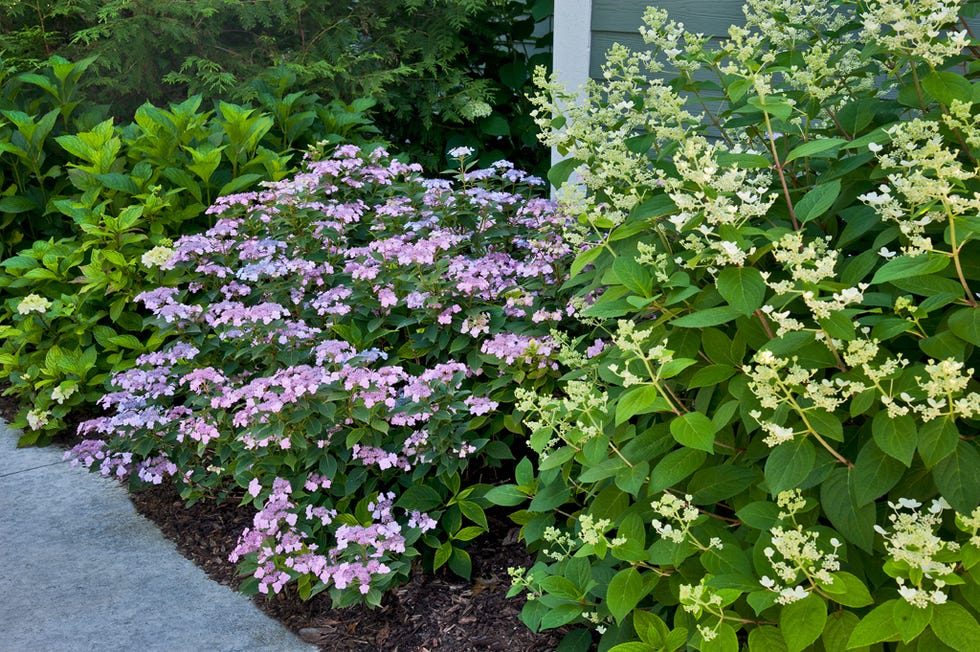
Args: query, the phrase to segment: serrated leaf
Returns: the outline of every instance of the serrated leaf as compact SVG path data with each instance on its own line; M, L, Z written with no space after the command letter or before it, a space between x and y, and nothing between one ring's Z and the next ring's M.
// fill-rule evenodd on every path
M668 410L670 406L660 394L658 389L652 385L643 385L636 387L632 387L619 397L616 406L616 425L622 424L636 415Z
M687 447L712 453L714 452L714 436L716 431L713 422L706 416L698 412L688 412L672 420L670 424L670 431L675 440L680 444Z
M549 182L555 187L559 187L565 183L577 167L583 163L582 161L574 158L569 158L561 161L551 167L547 175Z
M824 139L814 140L800 145L791 150L785 159L784 164L789 162L798 158L808 157L835 149L847 143L846 139L836 138L828 138Z
M805 480L812 470L816 459L816 451L812 443L806 437L799 437L794 440L782 443L772 449L765 464L765 475L769 493L774 496L783 491L797 487Z
M766 292L766 284L759 270L752 267L727 267L719 273L717 281L717 288L719 292L732 308L744 315L749 315L762 306Z
M956 73L948 71L934 71L923 77L921 81L922 88L938 101L948 106L955 100L968 103L973 103L973 87L970 81Z
M893 612L895 600L890 600L880 605L864 616L852 631L847 644L848 649L871 645L884 641L896 640L899 636L898 630L893 619Z
M976 444L970 441L960 440L954 452L938 463L933 470L933 479L941 494L957 512L965 514L971 513L977 505L980 498L980 454L976 449Z
M851 490L858 506L867 504L884 495L895 486L904 474L905 470L903 463L884 453L873 441L869 441L861 450L856 459L855 464L849 475L849 480L852 484Z
M673 486L693 473L703 464L707 456L704 451L687 448L683 448L667 454L655 466L650 475L650 481L649 492L653 494Z
M888 261L876 272L871 282L873 284L878 284L897 279L906 279L912 277L923 276L941 271L947 267L950 260L947 256L932 252L927 253L912 257L908 256L901 256Z
M924 607L914 606L903 599L895 601L893 613L893 620L897 628L902 641L908 643L919 636L928 625L933 615L932 604Z
M800 223L805 223L821 216L827 212L837 199L841 190L841 181L836 179L826 183L817 185L803 196L795 206L795 214Z
M874 504L859 506L851 492L847 469L838 468L833 470L821 486L821 503L824 508L824 512L832 524L844 538L867 552L871 552L874 537L875 513Z
M671 323L672 326L684 328L701 328L723 324L733 320L743 314L738 310L729 306L716 307L700 310L675 319Z
M961 652L971 652L980 649L980 627L974 617L962 606L955 602L947 602L947 603L935 606L930 628L943 643Z
M647 593L643 579L639 571L631 567L619 571L609 582L606 595L606 604L617 623L621 623L627 614L634 609L639 602Z
M980 346L980 308L963 308L951 314L948 320L949 329L958 337L976 346Z
M930 421L919 426L918 433L917 449L920 457L928 469L932 468L956 450L959 439L959 433L956 423L948 417L941 417Z
M630 255L618 255L613 262L612 270L618 281L632 292L645 297L650 297L652 288L652 278L648 270Z
M876 414L872 422L872 433L875 442L883 452L901 462L907 467L911 466L916 448L917 439L916 434L916 423L913 417L907 415L892 417L883 409Z
M779 618L780 630L787 645L788 652L800 652L820 637L827 619L826 602L816 594L811 593L805 598L783 606Z
M483 496L490 502L495 505L509 507L515 506L527 500L529 497L519 490L516 485L500 485L492 488Z

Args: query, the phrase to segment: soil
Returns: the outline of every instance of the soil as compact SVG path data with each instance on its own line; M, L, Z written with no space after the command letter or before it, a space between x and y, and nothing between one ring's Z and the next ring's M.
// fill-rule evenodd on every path
M530 557L517 538L517 529L498 515L490 514L490 532L474 541L468 550L474 563L470 582L443 570L435 574L414 572L409 582L386 595L380 608L354 607L333 610L325 592L304 603L290 586L275 597L256 596L253 600L260 609L324 652L533 652L555 650L565 631L530 632L517 617L523 605L523 598L505 598L510 585L507 567L531 565ZM215 581L236 589L240 581L234 565L227 561L241 531L251 524L253 512L230 501L219 503L202 501L187 507L171 483L131 491L130 498L138 512L157 525L163 535L174 542L178 551L205 571ZM68 448L79 440L74 436L75 424L55 439L55 444ZM17 409L7 396L0 399L0 416L9 421Z

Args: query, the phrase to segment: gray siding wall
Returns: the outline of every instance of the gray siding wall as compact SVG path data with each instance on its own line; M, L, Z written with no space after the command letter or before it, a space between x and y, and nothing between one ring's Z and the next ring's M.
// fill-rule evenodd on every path
M638 32L647 5L656 5L666 9L671 19L683 23L688 32L719 36L726 35L730 25L745 23L742 12L743 0L622 0L592 0L592 27L589 75L594 78L600 77L600 66L604 62L606 53L614 43L621 43L634 50L642 50L645 46Z

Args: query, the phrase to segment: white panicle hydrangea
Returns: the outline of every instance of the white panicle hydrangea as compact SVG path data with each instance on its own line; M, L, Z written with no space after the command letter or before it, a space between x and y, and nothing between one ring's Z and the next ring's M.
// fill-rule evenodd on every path
M951 358L940 361L930 360L923 368L924 375L916 374L916 383L924 393L925 397L916 397L906 392L901 392L897 398L903 403L899 403L892 398L884 403L894 406L888 410L906 414L911 411L918 415L922 421L927 422L942 417L971 419L980 414L980 392L965 392L974 375L974 368L964 369L964 363Z
M861 37L888 50L923 60L933 67L942 67L949 58L957 55L968 45L967 31L948 31L944 28L958 23L962 2L958 0L870 0L862 9L859 18L863 26Z
M166 269L168 263L172 258L175 252L172 248L164 246L157 246L144 253L141 259L142 264L148 268L160 267Z
M33 312L44 313L51 307L52 302L37 294L32 293L23 298L18 304L17 308L17 312L22 315L26 315Z
M944 540L935 534L942 522L942 512L951 506L942 498L933 500L927 511L921 511L921 502L901 497L897 502L888 502L893 513L888 517L892 528L886 529L878 525L873 529L884 538L885 552L897 565L903 576L896 577L900 596L914 606L924 608L931 604L944 604L948 597L944 589L947 580L955 571L955 564L938 561L946 552L958 550L958 543Z
M898 170L888 173L888 183L879 185L878 189L859 196L859 200L872 207L884 220L896 223L906 242L901 253L914 257L935 249L934 244L924 231L930 224L946 222L951 216L976 215L980 210L980 197L976 193L964 194L959 190L962 182L975 177L975 169L965 169L959 158L961 152L945 147L940 122L920 119L897 123L888 130L892 146L873 149L884 170ZM974 119L962 123L968 137L980 138ZM954 116L949 123L954 127L959 124ZM929 210L917 210L926 206Z

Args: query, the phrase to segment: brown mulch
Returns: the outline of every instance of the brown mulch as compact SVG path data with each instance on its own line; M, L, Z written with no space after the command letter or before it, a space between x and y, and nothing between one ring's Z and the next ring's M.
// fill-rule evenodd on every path
M468 551L473 559L472 581L467 581L443 569L436 574L414 572L409 582L386 595L380 608L352 607L332 610L329 597L325 592L304 603L291 587L275 597L255 596L254 603L263 611L324 652L542 652L556 649L564 632L550 631L534 634L517 618L524 600L505 596L510 585L507 567L528 566L533 562L517 537L517 529L508 522L490 514L491 532L474 541ZM187 507L171 483L138 489L129 496L138 512L156 524L165 537L175 542L178 551L205 571L211 579L236 589L240 581L234 565L227 561L241 531L250 525L254 511L230 501L221 504L203 501ZM10 421L17 409L8 396L0 398L0 415ZM77 442L73 426L54 441L66 448Z

